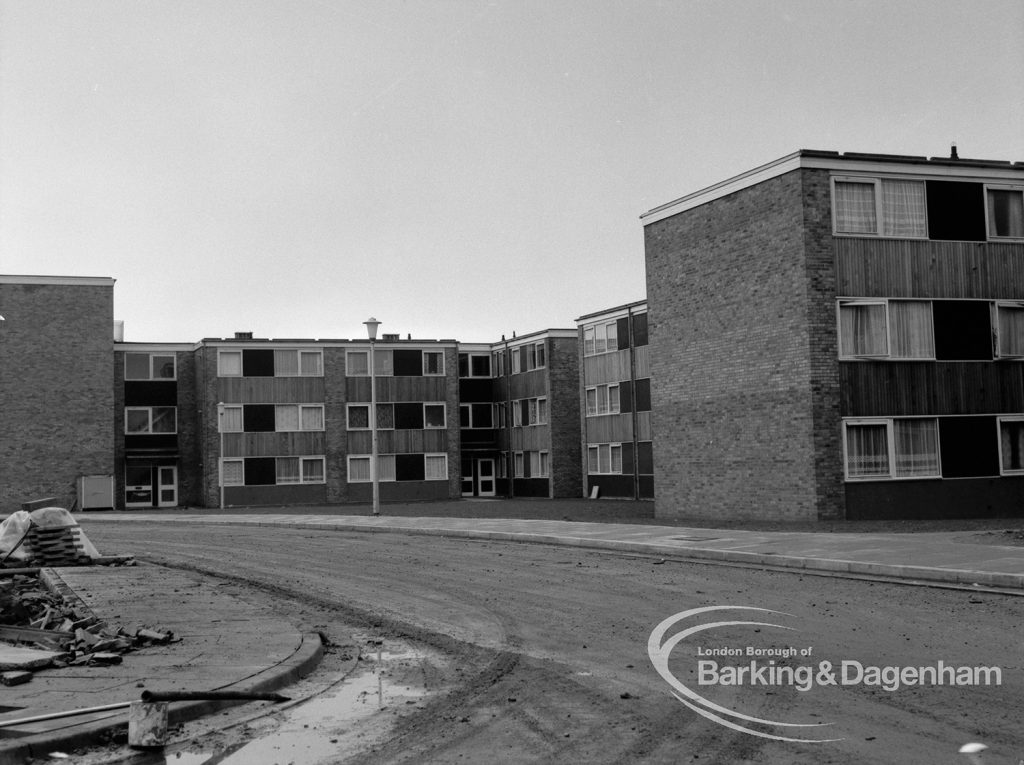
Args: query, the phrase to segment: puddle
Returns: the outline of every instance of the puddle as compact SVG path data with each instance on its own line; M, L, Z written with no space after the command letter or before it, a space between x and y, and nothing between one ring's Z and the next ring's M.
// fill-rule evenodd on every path
M355 670L338 685L300 704L249 722L230 737L245 739L236 744L206 751L195 751L197 744L169 746L164 751L129 760L135 765L276 765L283 762L305 765L338 761L339 757L354 755L368 741L378 726L370 719L378 716L381 724L388 725L404 712L416 708L417 702L438 689L426 687L426 678L447 664L442 654L399 641L388 640L381 644L361 644L361 659Z

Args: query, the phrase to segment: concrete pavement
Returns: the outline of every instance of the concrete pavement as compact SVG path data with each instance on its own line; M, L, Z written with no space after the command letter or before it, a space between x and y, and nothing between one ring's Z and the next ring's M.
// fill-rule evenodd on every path
M298 511L248 513L243 510L211 514L179 512L120 512L86 516L82 521L86 534L90 523L147 521L294 527L338 531L383 532L553 544L688 559L749 564L855 576L877 576L935 584L995 587L1024 590L1024 547L964 542L965 532L879 533L763 532L624 523L599 523L570 521L448 517L388 517L386 505L381 516L347 515Z

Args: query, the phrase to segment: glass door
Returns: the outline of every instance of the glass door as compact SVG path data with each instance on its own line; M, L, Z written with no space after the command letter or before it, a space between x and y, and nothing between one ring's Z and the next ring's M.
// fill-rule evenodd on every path
M125 507L153 507L153 485L152 466L148 464L142 465L130 465L125 466Z
M495 496L496 492L495 469L495 464L493 459L477 459L477 490L479 496Z
M158 469L158 495L159 499L158 506L163 507L172 507L177 505L177 470L176 466L160 466Z

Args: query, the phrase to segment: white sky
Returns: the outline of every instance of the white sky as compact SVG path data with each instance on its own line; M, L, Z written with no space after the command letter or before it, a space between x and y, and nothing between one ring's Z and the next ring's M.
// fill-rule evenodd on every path
M431 0L0 0L0 273L115 277L115 317L125 321L128 341L190 341L252 330L257 337L365 337L362 321L374 314L386 332L480 343L551 327L572 327L577 316L645 298L642 212L801 148L942 156L956 140L961 157L1024 161L1024 4L1018 0L772 0Z

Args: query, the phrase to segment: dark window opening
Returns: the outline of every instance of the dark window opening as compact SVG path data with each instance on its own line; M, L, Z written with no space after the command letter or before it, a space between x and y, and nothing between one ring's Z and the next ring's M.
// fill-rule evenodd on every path
M643 378L635 381L636 412L650 411L652 407L651 400L651 378Z
M633 344L637 347L648 345L648 324L647 313L642 313L633 315Z
M418 350L398 349L393 351L393 376L422 376L423 372L422 363L422 351Z
M992 360L991 304L986 301L950 301L938 300L933 303L933 314L935 341L936 360Z
M420 429L424 428L423 407L422 403L394 403L394 429Z
M397 454L395 457L395 473L397 481L420 481L425 480L425 468L424 455L420 454Z
M933 240L974 241L983 241L987 239L985 212L984 188L981 183L930 180L926 182L927 194L927 210L929 238Z
M242 370L242 375L246 377L274 377L274 351L271 349L243 349L242 354L243 367Z
M945 417L939 419L940 447L943 478L998 476L1000 472L995 417Z
M274 432L276 429L276 411L274 405L244 405L243 410L243 428L244 432Z
M616 324L617 346L618 350L623 350L630 347L629 316L617 319Z
M638 442L637 446L638 464L638 473L648 475L653 475L654 471L653 452L653 443L649 441L645 442Z
M269 458L246 458L244 461L244 467L245 485L276 485L276 458L271 457Z

